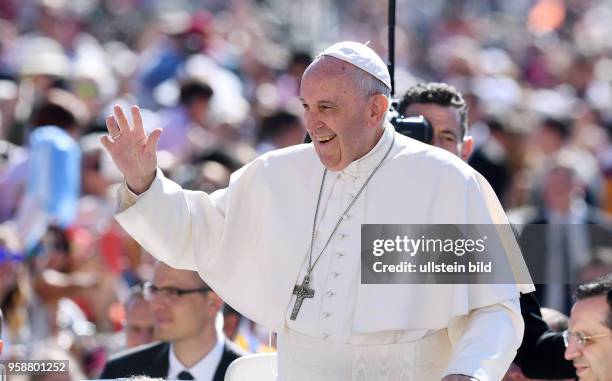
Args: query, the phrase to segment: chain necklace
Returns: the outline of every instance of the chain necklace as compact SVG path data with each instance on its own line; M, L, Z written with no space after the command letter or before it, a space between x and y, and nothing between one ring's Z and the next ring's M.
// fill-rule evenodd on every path
M307 271L301 285L294 286L293 294L297 296L290 318L291 320L295 320L305 298L313 298L315 293L314 289L309 288L309 284L311 280L311 273L331 241L336 231L350 210L374 175L386 159L394 145L395 137L393 133L393 139L388 149L382 159L372 171L364 183L339 218L335 225L324 246L313 263L312 260L313 247L315 238L316 226L323 190L327 173L327 167L324 171L320 187L313 223L310 247L308 256L309 260Z

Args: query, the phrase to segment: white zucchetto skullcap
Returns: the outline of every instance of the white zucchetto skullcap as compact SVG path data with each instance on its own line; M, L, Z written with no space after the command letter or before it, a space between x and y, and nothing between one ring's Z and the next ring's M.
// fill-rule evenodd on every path
M387 66L377 53L367 46L361 43L348 41L343 41L332 45L319 54L319 56L330 56L347 62L365 71L378 79L391 89L391 81Z

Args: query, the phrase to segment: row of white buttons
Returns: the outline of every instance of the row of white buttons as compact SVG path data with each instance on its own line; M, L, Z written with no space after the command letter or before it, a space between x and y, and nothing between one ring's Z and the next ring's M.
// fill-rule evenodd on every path
M331 289L326 291L326 295L329 299L337 294ZM327 319L333 315L325 310L322 314L322 318ZM336 271L330 272L331 278L337 278L340 274ZM344 239L349 236L347 234L341 233L336 236L340 239ZM336 256L337 259L341 259L344 255L343 253L337 251ZM322 333L322 337L325 341L330 335L327 332ZM343 216L343 219L348 219L352 217L352 215L348 215ZM351 199L355 197L354 195L350 194L349 196Z

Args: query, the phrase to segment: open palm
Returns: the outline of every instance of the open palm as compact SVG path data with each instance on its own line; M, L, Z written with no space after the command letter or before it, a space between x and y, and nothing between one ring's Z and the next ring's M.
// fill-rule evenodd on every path
M131 190L138 194L147 190L154 179L157 165L156 149L162 130L157 128L147 136L144 130L141 112L137 106L131 106L133 125L129 124L127 117L120 106L114 106L114 115L106 117L106 126L110 135L102 137L101 142L110 154L118 169L122 172L127 183Z

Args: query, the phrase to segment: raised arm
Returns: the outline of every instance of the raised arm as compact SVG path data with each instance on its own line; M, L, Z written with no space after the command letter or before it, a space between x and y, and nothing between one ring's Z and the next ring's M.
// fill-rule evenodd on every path
M131 110L133 122L131 126L125 114L120 106L114 106L114 115L106 117L106 124L109 134L101 138L101 142L110 154L115 164L122 173L129 188L136 194L142 193L149 188L155 177L157 162L156 148L162 129L155 129L148 137L144 130L141 112L137 106L132 106Z

